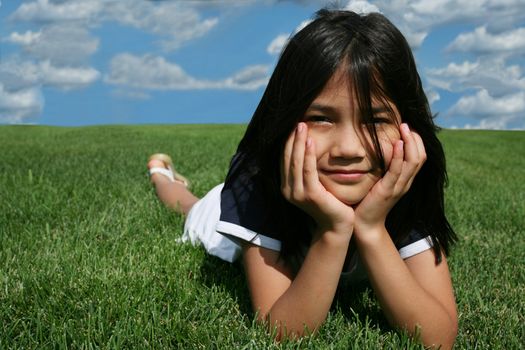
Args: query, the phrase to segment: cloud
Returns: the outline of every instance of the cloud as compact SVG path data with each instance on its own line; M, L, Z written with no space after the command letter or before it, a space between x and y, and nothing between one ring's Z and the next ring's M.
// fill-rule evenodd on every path
M373 12L380 12L380 9L375 5L363 0L350 0L345 7L346 11L347 10L353 11L360 14L365 14Z
M281 34L272 40L272 42L268 45L267 50L267 52L272 55L278 55L282 50L288 41L289 37L289 34Z
M425 39L431 31L446 24L455 23L484 25L501 31L505 28L511 28L525 18L525 2L521 0L438 0L434 1L420 0L389 1L385 0L371 1L358 1L352 0L348 2L347 7L370 9L375 7L389 18L404 34L413 49L417 49L422 45ZM355 4L359 3L359 7Z
M276 55L280 53L287 44L290 38L307 26L312 20L308 19L303 21L295 28L291 34L285 34L287 33L280 34L274 38L267 48L267 52L272 55Z
M212 18L202 19L200 15L194 8L187 4L184 5L178 2L159 2L155 3L148 1L121 1L110 3L106 8L106 16L123 24L148 31L148 32L162 36L163 38L160 42L166 50L173 50L178 48L184 43L203 36L218 24L218 18Z
M166 50L175 50L185 43L203 36L218 24L218 18L214 17L203 19L191 3L172 1L164 1L160 2L139 0L116 1L112 0L74 0L64 1L37 0L22 4L9 18L14 21L22 21L40 23L52 23L62 26L64 22L73 23L84 27L97 25L103 22L112 21L143 30L162 37L158 42Z
M48 61L43 61L38 64L38 67L40 75L40 80L43 85L53 86L65 90L76 89L85 87L93 83L100 78L100 74L96 69L89 67L58 67L54 66Z
M87 20L95 17L95 16L102 11L103 1L97 0L81 0L61 1L57 2L46 0L36 0L36 1L24 3L10 16L12 20L19 21L47 22L64 21L72 21Z
M218 85L218 88L223 88L241 90L255 90L266 85L269 79L269 71L270 67L267 65L252 65L242 69L233 75L231 78L227 78L222 81L218 81L213 83Z
M19 61L13 58L0 63L0 79L3 83L3 86L9 90L29 89L33 87L44 86L50 86L64 90L68 90L82 88L87 86L99 79L100 73L96 70L90 67L59 67L55 66L49 61L32 62L28 61Z
M29 30L24 33L20 34L16 32L11 33L9 37L4 40L17 44L26 45L30 45L38 41L42 33L40 31L38 32L33 32Z
M473 32L460 34L447 48L448 51L456 51L482 53L523 52L525 51L525 27L518 28L497 34L488 33L486 26L476 28Z
M0 83L0 122L13 123L21 123L29 118L34 116L41 112L44 106L44 102L39 88L32 88L14 91L5 90L4 84Z
M425 93L427 97L429 104L431 105L435 102L440 100L440 94L434 89L430 87L430 88L425 89Z
M517 65L511 65L507 66L504 59L500 58L492 59L479 59L475 62L465 61L461 64L451 63L444 68L432 69L427 70L427 80L430 85L441 89L455 92L459 92L471 89L485 89L493 96L499 96L504 95L518 91L525 91L525 77L523 77L521 67Z
M266 84L269 78L268 74L269 66L263 65L255 65L247 67L238 72L231 77L221 80L212 80L198 79L189 75L178 65L174 63L166 61L163 57L150 55L137 56L127 53L116 55L111 61L109 74L105 77L105 81L110 84L121 85L137 89L160 90L191 90L216 89L254 90Z
M487 90L481 89L475 95L463 96L447 111L447 116L455 116L459 115L479 119L480 123L476 128L489 128L502 129L507 128L511 124L518 128L525 129L525 91L522 91L498 97L491 96Z
M493 115L516 115L521 113L525 115L525 92L523 91L507 95L497 98L490 95L487 90L482 89L474 95L466 96L461 97L454 106L452 106L450 110L451 114L455 114L467 116L472 116L485 117Z
M12 33L7 40L22 45L24 51L36 58L42 60L48 60L55 65L78 65L86 63L91 55L97 51L99 44L99 40L91 36L85 28L68 23L64 24L44 26L40 31L36 32L27 31L25 34Z

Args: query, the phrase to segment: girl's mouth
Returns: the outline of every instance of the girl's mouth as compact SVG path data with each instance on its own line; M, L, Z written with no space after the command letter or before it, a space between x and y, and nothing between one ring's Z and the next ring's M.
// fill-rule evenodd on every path
M367 170L347 169L332 169L328 170L320 170L321 173L328 177L337 182L341 182L345 183L350 182L356 182L360 180L367 175L371 171Z

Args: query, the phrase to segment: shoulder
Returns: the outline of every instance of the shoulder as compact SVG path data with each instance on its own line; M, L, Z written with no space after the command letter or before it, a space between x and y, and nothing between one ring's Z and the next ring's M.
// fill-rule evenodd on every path
M432 237L421 232L416 230L412 230L406 237L396 244L396 248L397 248L402 258L406 259L427 250L430 250L433 246Z
M260 175L255 168L242 166L241 169L237 169L239 156L235 156L232 162L232 166L229 173L224 186L221 192L220 204L221 210L220 219L217 225L217 231L237 240L248 242L269 249L276 251L280 251L282 238L280 229L270 209L272 207L264 193L262 182Z

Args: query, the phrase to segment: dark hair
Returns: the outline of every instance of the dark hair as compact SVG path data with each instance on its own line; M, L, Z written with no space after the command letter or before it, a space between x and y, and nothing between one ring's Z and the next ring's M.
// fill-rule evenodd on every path
M290 39L281 55L260 102L239 145L237 154L242 155L238 169L246 165L255 168L264 188L264 195L272 215L282 229L282 244L281 257L292 266L300 262L310 243L310 232L313 221L308 215L288 202L282 195L280 189L280 161L286 139L304 115L307 109L339 67L347 70L364 122L372 118L371 96L386 101L391 101L397 108L403 121L422 137L427 154L427 160L417 175L409 191L401 198L387 216L386 226L396 244L407 237L411 230L416 230L432 238L436 261L440 261L442 251L448 254L450 245L456 237L444 214L444 187L447 179L443 149L436 135L438 129L434 122L409 45L396 27L381 14L374 13L362 15L347 11L332 11L325 9L318 11L314 20ZM374 124L367 122L372 141L372 145L384 173L385 167ZM229 177L237 176L234 171Z

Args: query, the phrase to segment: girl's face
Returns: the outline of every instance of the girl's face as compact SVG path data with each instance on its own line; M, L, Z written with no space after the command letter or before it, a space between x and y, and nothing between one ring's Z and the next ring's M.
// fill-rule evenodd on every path
M343 74L338 72L330 79L325 87L308 108L303 119L308 125L309 135L315 143L319 179L323 186L338 199L348 205L354 205L360 202L381 177L381 170L373 149L371 138L366 125L362 124L357 102L351 92L351 84ZM401 139L398 126L401 120L397 109L393 103L386 106L377 99L372 98L372 106L378 139L383 153L387 170L392 157L394 141ZM388 108L392 109L395 114L395 120L390 116Z

